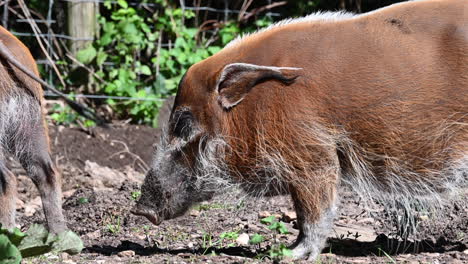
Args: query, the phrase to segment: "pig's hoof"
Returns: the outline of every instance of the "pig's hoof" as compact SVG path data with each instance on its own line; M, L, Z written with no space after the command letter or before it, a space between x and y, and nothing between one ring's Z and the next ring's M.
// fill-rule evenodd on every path
M314 260L318 257L318 253L314 252L317 250L314 250L313 246L307 245L304 243L299 243L299 244L291 248L292 252L292 258L295 259L305 259L310 260L308 261Z

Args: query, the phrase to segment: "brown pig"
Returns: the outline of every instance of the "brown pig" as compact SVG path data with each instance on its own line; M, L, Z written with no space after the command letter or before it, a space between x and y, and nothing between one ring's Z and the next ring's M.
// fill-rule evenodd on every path
M39 76L36 64L28 49L15 37L1 26L0 29L0 40L2 44L2 53L15 57L9 58L2 55L0 59L0 167L0 222L3 228L10 228L15 226L16 196L16 178L8 169L5 164L6 160L5 154L9 153L18 159L38 189L42 199L43 207L49 230L56 233L66 230L66 224L62 213L61 202L61 178L50 156L48 132L44 117L44 103L41 85L13 64L12 60L18 62L37 77Z
M453 194L467 187L468 176L468 1L450 0L427 0L396 4L368 14L321 13L302 18L283 21L264 30L235 40L217 54L192 66L181 80L165 135L142 187L142 195L133 212L145 216L155 224L181 215L194 203L208 199L228 186L237 185L253 195L290 194L297 212L300 232L296 242L291 246L294 257L315 259L320 252L332 226L341 184L346 184L368 201L378 201L392 210L411 214L415 208L435 209ZM415 225L410 219L404 224Z

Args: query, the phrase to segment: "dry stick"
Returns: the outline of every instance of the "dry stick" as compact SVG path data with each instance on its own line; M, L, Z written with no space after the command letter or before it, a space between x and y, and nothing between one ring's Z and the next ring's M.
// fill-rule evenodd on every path
M50 23L46 23L47 27L47 28L51 33L52 31L52 38L53 44L57 49L58 54L55 52L54 51L52 55L56 58L54 59L60 59L58 58L63 57L63 54L61 48L58 43L57 38L53 35L54 33L51 28ZM31 13L35 15L40 19L44 21L48 20L39 13L30 10ZM52 49L47 41L44 42ZM45 39L45 37L41 37L44 39Z
M242 17L241 20L244 21L248 20L249 18L262 12L266 10L272 9L272 8L280 6L287 4L287 1L281 1L283 2L278 2L274 3L261 7L251 10L250 13Z
M93 75L95 78L105 84L108 84L108 82L107 82L98 75L92 69L88 67L84 64L79 61L68 52L67 52L66 56L75 63L79 66L83 68Z
M31 78L61 97L67 104L78 113L89 119L96 121L100 125L105 125L106 121L84 106L70 99L64 94L53 87L41 79L34 73L27 68L17 60L8 47L0 39L0 56L15 66L22 71Z
M162 28L159 32L158 43L156 54L157 55L156 64L156 78L159 78L160 64L160 53L162 42Z
M37 13L26 8L27 9L22 10L26 16L24 19L27 19L29 24L32 28L33 29L36 36L35 37L41 39L41 44L45 43L48 49L54 50L51 46L51 43L45 40L46 36L41 36L42 32L33 18L31 13L35 14L38 18L42 20L46 20L45 18L40 15L42 14ZM54 52L52 52L52 57L54 57L54 59L58 59L60 57ZM39 39L38 40L39 43Z
M41 49L49 62L56 73L61 83L64 87L66 86L64 80L52 59L51 59L44 46L40 37L39 38L40 35L37 29L37 25L33 19L23 0L18 0L18 2L22 10L26 17L30 22L29 24L31 27L35 35L37 41Z
M240 10L238 17L238 21L240 22L244 16L244 15L251 4L252 4L253 0L244 0L244 1Z
M69 106L79 114L85 117L94 121L99 125L104 125L108 122L102 118L88 108L69 98L64 94L53 87L38 77L33 73L23 66L20 62L16 60L14 56L5 45L1 42L0 51L2 56L13 64L30 77L61 97ZM50 57L43 45L42 41L39 34L37 25L32 18L30 13L25 4L23 0L17 0L26 18L30 21L30 25L35 35L36 39L42 50L44 54L50 63L61 83L64 87L66 86L64 81L58 69L53 61Z
M124 149L124 150L116 152L117 153L112 154L109 158L110 159L115 156L124 153L126 153L132 156L137 160L141 162L141 165L140 165L146 172L149 168L148 165L142 160L140 156L130 151L129 147L128 146L125 142L118 140L111 140L111 143L119 143L123 145Z

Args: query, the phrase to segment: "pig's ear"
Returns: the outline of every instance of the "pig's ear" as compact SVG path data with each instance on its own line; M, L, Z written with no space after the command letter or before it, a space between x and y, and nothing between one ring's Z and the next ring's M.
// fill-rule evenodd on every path
M275 80L287 85L291 84L299 75L301 68L285 67L261 66L252 64L240 63L233 63L225 66L221 72L217 83L216 90L218 93L218 100L224 109L229 109L235 106L241 102L249 91L256 85L264 81Z

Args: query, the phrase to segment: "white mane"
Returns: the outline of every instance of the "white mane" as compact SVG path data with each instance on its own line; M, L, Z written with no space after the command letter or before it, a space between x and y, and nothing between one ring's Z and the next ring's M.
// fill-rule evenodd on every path
M304 17L296 18L289 18L275 23L265 28L252 33L242 34L244 35L239 36L227 44L226 47L230 47L241 42L245 38L252 35L270 30L274 28L281 27L286 25L307 22L328 22L339 21L348 19L352 18L356 16L355 14L343 11L332 12L330 11L323 12L319 11L320 12L313 13Z

